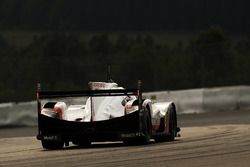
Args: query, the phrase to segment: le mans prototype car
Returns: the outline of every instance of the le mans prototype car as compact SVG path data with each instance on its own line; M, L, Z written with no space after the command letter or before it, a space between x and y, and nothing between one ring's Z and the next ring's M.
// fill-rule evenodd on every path
M151 100L142 98L141 83L139 80L137 89L126 89L113 82L90 82L89 84L90 90L84 91L41 91L40 86L38 86L37 94L38 112L38 132L37 139L41 141L43 148L48 149L59 149L69 145L69 142L85 147L91 144L91 142L114 141L122 141L126 143L130 143L147 144L152 138L156 141L170 141L174 140L180 130L177 126L177 117L175 104L173 102L157 103L153 103ZM42 107L42 99L52 99L65 98L68 97L88 97L81 105L68 104L63 101L47 101Z

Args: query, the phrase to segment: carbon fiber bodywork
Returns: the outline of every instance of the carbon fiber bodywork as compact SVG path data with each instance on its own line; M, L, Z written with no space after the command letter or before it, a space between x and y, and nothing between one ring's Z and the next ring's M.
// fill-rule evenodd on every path
M120 117L114 118L109 120L90 122L82 122L70 121L62 120L50 117L40 114L39 117L39 121L40 131L37 137L39 140L48 139L48 140L59 139L65 141L73 141L80 138L86 138L91 141L111 141L124 140L124 139L143 135L140 129L139 116L139 110L130 114Z

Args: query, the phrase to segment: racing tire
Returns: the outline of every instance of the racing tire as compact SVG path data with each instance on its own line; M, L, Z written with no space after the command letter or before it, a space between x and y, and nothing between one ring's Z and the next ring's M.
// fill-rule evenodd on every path
M142 144L146 144L150 142L151 137L152 133L152 126L150 113L147 108L146 110L145 108L145 112L148 114L145 114L145 117L142 123L142 131L144 135L142 139L141 140Z
M52 141L42 140L41 142L44 149L52 150L61 149L63 148L64 144L64 142L62 141Z
M174 141L177 133L177 123L176 114L173 107L171 105L169 112L169 134L167 134L166 139L166 141Z
M152 130L151 115L148 109L146 107L144 111L145 113L142 118L141 123L142 128L141 131L143 136L136 137L132 139L124 140L123 142L128 145L141 145L148 144L150 141L152 134Z
M156 134L155 141L157 142L174 141L177 133L177 120L176 113L173 106L170 106L168 113L168 118L167 115L161 120L163 121L162 124L164 128L163 127L163 132L165 131L167 127L166 124L167 119L169 119L168 121L168 125L169 129L168 133L164 134L163 134L160 132L157 136Z

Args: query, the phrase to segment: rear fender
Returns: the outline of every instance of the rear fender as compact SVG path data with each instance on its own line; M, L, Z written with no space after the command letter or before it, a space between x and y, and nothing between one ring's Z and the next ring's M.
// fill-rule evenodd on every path
M156 110L159 110L159 114L161 118L165 117L166 114L168 114L169 110L170 107L174 107L174 109L176 112L175 108L175 104L172 102L160 102L158 103L154 103L154 107L158 109Z
M143 104L143 107L147 108L150 112L150 114L151 118L153 114L152 105L152 101L148 99L146 99L144 100L142 106Z

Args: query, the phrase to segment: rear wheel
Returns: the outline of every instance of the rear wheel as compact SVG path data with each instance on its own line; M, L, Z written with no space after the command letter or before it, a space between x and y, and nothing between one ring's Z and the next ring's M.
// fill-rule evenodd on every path
M145 108L145 112L147 113L142 121L142 131L144 135L141 140L142 145L143 144L146 144L150 142L152 130L152 126L151 121L150 113L147 108L146 110Z
M151 115L149 110L147 109L149 108L145 108L144 111L145 113L143 117L142 118L141 122L142 134L144 136L140 137L139 138L139 143L144 144L145 144L149 143L152 135L152 130Z
M141 133L142 131L141 136L136 137L132 139L129 139L122 141L126 144L130 145L147 144L149 143L152 135L152 127L150 111L146 108L145 109L143 112L145 112L145 115L144 113L141 121L141 129L142 127L141 131Z
M41 142L44 149L54 150L55 149L62 149L64 145L64 142L62 141L52 141L42 140Z

